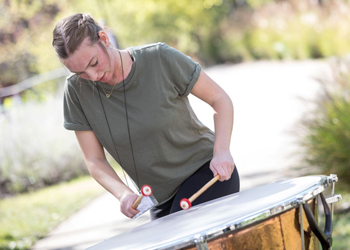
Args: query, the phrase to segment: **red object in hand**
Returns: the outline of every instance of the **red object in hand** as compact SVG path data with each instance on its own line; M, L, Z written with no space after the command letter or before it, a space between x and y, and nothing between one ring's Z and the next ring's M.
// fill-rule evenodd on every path
M152 195L152 191L153 193L152 188L148 185L143 185L141 189L141 192L143 196L148 196Z
M133 203L132 208L136 209L137 207L140 203L143 197L147 197L152 195L152 188L148 185L143 185L141 189L141 193L142 195L138 197L138 199Z
M186 198L182 198L184 199L181 199L180 203L180 207L185 210L189 209L191 206L191 202Z
M180 203L180 207L185 210L189 209L191 207L191 203L199 196L211 186L218 180L220 179L220 175L217 175L206 184L198 191L188 199L185 198L181 199Z

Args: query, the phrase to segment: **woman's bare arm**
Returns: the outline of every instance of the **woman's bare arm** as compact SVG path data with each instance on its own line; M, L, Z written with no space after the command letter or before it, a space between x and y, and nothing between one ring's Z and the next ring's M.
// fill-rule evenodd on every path
M230 144L233 125L233 107L231 99L223 89L208 76L205 72L201 71L200 76L193 88L191 92L194 95L210 105L214 110L215 141L214 142L213 158L211 162L210 167L214 174L220 174L220 181L227 180L230 178L234 168L234 162L230 152Z
M104 150L101 144L93 131L76 131L76 136L83 154L85 162L90 173L93 178L102 186L119 200L121 204L121 210L125 215L129 217L133 217L138 211L131 208L132 203L135 201L138 196L128 187L126 186L108 162L105 155Z

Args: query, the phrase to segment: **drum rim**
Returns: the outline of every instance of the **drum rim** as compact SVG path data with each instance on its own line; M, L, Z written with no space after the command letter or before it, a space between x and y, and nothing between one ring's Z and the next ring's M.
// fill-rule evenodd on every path
M172 241L172 246L169 246L169 243L165 243L161 245L157 245L155 249L162 250L173 250L190 246L200 242L207 241L211 240L219 236L232 232L236 230L241 229L254 223L259 222L277 215L297 207L301 204L306 202L314 198L325 190L329 187L329 183L332 182L332 178L324 175L318 175L316 176L321 177L320 181L316 184L313 185L297 195L287 198L282 201L278 203L272 208L263 208L256 212L243 216L239 219L234 219L225 223L225 225L216 226L204 231L199 234L195 235L190 235L180 240L176 240Z
M207 246L206 242L223 235L237 231L255 223L258 223L270 218L277 216L282 213L302 205L304 203L314 198L328 188L333 187L333 183L337 181L337 178L331 175L330 176L320 175L310 175L291 179L291 180L311 177L310 181L305 181L311 185L304 185L302 189L298 189L298 192L294 192L294 194L289 195L282 199L272 203L267 201L264 206L260 206L258 210L250 210L250 213L240 215L224 221L221 221L218 225L212 224L200 231L194 231L184 236L172 238L168 240L161 240L156 243L151 245L149 241L145 241L141 248L136 247L134 240L132 244L135 249L141 249L145 250L149 249L168 250L197 246L197 248ZM134 232L138 234L144 230L149 230L150 228L148 223L145 224L123 233L115 236L89 248L89 250L98 249L105 247L111 249L131 249L129 245L118 245L118 247L113 247L116 240L126 233L127 240ZM285 179L274 183L289 181L289 179ZM230 195L234 200L236 194ZM155 223L160 223L163 218L160 219ZM175 218L179 219L181 216L177 217L174 213ZM225 198L225 197L217 199L217 201ZM205 206L205 203L198 206ZM142 243L142 241L137 243Z

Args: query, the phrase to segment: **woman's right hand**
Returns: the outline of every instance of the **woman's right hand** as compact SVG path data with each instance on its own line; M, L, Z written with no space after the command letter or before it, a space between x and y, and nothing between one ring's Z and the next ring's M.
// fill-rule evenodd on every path
M80 146L82 150L87 167L91 175L96 181L117 198L120 202L121 212L128 217L131 218L139 212L137 209L133 209L132 206L138 197L128 186L124 184L115 171L110 165L107 160L104 151L102 144L101 144L93 131L76 131L76 135Z
M136 194L129 194L120 200L120 208L122 213L126 216L130 218L133 218L139 211L139 210L132 208L132 206L139 196Z

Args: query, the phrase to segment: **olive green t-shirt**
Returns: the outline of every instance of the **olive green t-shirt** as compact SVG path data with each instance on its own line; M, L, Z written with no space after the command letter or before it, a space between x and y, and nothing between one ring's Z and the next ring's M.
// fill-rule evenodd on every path
M67 78L65 89L64 104L64 125L65 129L80 131L93 130L103 147L108 151L140 188L145 183L152 187L154 196L160 204L171 198L183 182L213 156L214 133L200 122L194 113L189 103L188 96L199 77L201 69L200 65L187 56L163 43L158 43L139 47L132 47L127 49L133 61L131 72L124 81L125 89L122 82L116 85L111 97L107 99L99 83L83 79L74 74ZM101 83L107 94L111 91L113 86Z

